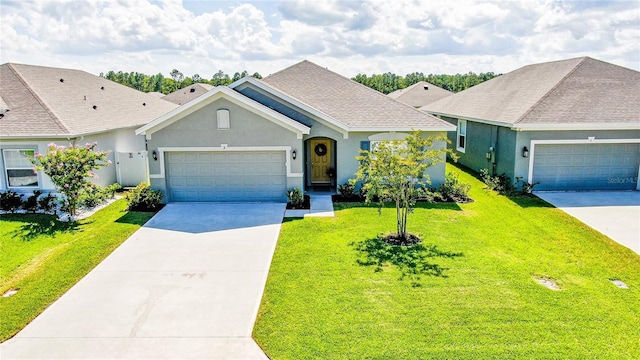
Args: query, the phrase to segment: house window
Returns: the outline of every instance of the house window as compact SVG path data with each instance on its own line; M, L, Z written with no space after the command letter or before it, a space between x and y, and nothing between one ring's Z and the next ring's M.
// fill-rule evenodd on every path
M465 152L466 144L466 138L467 122L466 120L458 119L457 130L457 150L464 153Z
M221 110L217 110L217 126L218 130L226 130L230 129L230 121L229 110L225 109L219 109Z
M3 156L5 167L7 183L8 187L38 187L38 178L37 173L34 169L34 165L29 161L28 157L34 156L35 152L34 150L26 149L3 149Z

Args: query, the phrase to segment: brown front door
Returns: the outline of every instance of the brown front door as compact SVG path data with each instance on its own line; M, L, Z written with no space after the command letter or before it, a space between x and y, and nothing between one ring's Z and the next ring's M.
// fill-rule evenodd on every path
M311 153L311 182L314 184L330 184L331 180L330 176L327 174L331 166L331 141L328 139L313 139L310 141Z

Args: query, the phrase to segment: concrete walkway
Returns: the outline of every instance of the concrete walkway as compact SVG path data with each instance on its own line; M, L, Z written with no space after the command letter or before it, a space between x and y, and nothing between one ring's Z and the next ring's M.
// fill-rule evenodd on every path
M555 206L617 242L640 254L640 191L595 191L593 192L535 192L535 195Z
M77 284L13 338L0 345L0 358L5 359L268 359L252 339L251 334L260 303L286 204L210 204L169 204Z
M310 210L286 210L285 217L335 217L331 194L316 194L310 193Z

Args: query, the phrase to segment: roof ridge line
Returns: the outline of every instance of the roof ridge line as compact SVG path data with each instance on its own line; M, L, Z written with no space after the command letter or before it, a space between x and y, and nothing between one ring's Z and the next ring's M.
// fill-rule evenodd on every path
M297 62L293 64L275 72L264 77L262 78L264 79L268 79L268 78L285 71L299 64L306 62L308 62L314 65L318 66L318 65L306 59L304 59L302 60ZM263 79L259 79L257 80L261 80ZM249 76L251 75L246 75Z
M60 128L68 133L71 133L70 129L68 128L48 106L37 94L29 85L23 78L19 72L14 68L13 63L7 63L8 67L25 87L32 95L36 100L52 118L53 120Z
M588 58L587 55L580 60L581 61L563 77L537 101L522 115L513 123L514 125L519 123L528 115L540 104L550 96L559 86L563 84L570 75L574 73L577 69L581 67Z

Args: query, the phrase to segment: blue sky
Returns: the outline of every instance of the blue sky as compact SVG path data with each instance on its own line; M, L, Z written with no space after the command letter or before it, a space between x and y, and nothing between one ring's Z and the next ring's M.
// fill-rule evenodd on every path
M507 72L528 64L584 56L589 56L640 71L640 0L611 1L463 0L451 1L427 0L374 0L364 1L324 0L288 1L96 0L91 1L57 0L20 1L0 0L0 63L11 62L82 69L95 74L115 70L168 74L174 67L189 77L196 73L208 79L219 70L229 73L246 70L267 75L302 60L307 59L349 77L362 73L366 74L392 72L403 75L415 71L426 73Z

